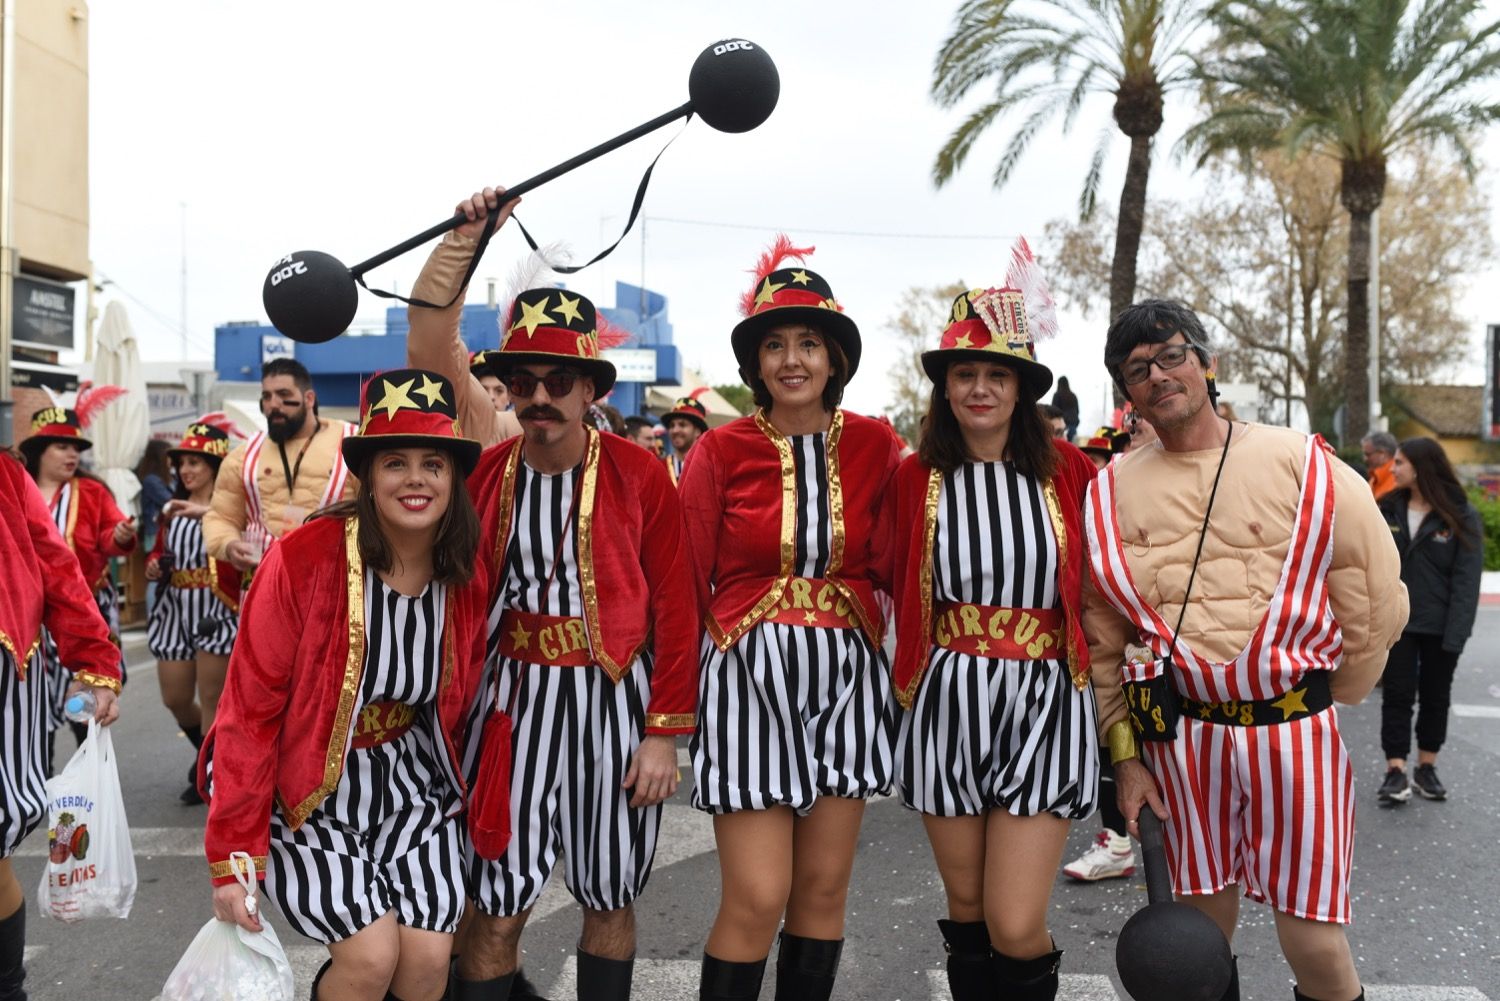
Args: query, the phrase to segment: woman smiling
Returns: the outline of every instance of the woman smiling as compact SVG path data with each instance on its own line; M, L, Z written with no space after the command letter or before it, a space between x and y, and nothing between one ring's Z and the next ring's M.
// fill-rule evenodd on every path
M366 387L360 432L344 440L342 453L360 482L356 499L331 507L276 546L256 573L216 722L205 743L203 774L214 783L205 838L217 917L257 929L228 861L232 851L248 852L273 901L297 932L327 943L331 958L319 973L312 996L323 1001L435 1001L446 988L451 939L463 908L459 820L466 796L458 750L482 664L488 586L484 569L474 567L480 527L464 481L480 455L478 443L460 436L448 380L423 370L380 374Z

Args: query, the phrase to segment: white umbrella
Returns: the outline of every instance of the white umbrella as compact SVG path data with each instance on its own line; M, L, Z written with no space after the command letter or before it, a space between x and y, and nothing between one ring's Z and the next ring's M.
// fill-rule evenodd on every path
M94 470L110 488L122 509L138 516L140 487L134 469L145 449L150 433L148 396L144 372L140 362L137 342L123 304L112 300L107 306L97 334L97 353L94 368L94 385L115 385L127 390L126 394L107 405L94 420L87 433L93 443Z

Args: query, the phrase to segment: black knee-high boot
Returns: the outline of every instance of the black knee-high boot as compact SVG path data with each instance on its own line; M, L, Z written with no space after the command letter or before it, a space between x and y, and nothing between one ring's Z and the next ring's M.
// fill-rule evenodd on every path
M996 980L996 997L1011 1001L1054 1001L1059 987L1059 971L1061 951L1056 950L1033 959L1019 960L997 953L992 953L992 966Z
M532 984L526 976L523 968L518 967L514 975L514 981L511 987L510 1001L549 1001L545 997L541 996L538 989Z
M188 785L179 798L184 805L196 805L203 802L197 788L197 762L196 755L188 773ZM181 726L182 731L195 749L200 749L203 742L203 736L201 726Z
M25 900L14 914L0 922L0 1001L26 1001L27 996L23 988L25 976L24 963L25 931Z
M203 738L203 734L201 725L195 725L190 727L179 724L182 731L195 749L201 749Z
M315 976L311 986L309 1001L317 1001L318 991L319 984L332 965L332 960L328 959L320 968Z
M577 953L577 993L579 998L591 1001L625 1001L630 998L633 974L633 959L620 960L597 956L579 949Z
M780 936L780 943L776 969L776 1001L829 1001L839 966L843 940L817 940L789 934L783 931Z
M942 934L947 955L946 966L948 983L954 1001L992 1001L994 994L994 976L991 966L991 946L986 922L959 922L939 919L938 925Z
M719 959L704 952L700 977L699 1001L754 1001L759 997L767 959L750 962L733 962Z
M1315 999L1301 993L1298 989L1294 987L1294 995L1295 1001L1319 1001ZM1361 989L1361 993L1352 1001L1364 1001L1365 997L1365 993Z
M518 971L500 977L482 981L473 981L460 979L455 972L451 978L447 996L450 1001L510 1001L512 988Z

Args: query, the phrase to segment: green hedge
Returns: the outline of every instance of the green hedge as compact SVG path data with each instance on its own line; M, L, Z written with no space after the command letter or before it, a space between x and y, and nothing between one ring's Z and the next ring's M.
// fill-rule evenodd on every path
M1468 492L1470 501L1480 514L1485 538L1485 551L1484 570L1500 570L1500 499L1490 499L1478 488L1471 487Z

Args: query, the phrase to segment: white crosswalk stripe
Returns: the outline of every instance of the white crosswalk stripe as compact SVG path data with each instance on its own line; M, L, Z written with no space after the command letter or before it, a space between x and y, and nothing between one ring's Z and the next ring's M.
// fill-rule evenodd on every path
M1375 986L1365 988L1366 1001L1490 1001L1489 997L1478 989L1470 987L1413 986Z
M1063 974L1060 978L1058 1001L1121 1001L1114 988L1108 976ZM953 1001L946 979L946 974L941 970L928 970L929 1001Z

